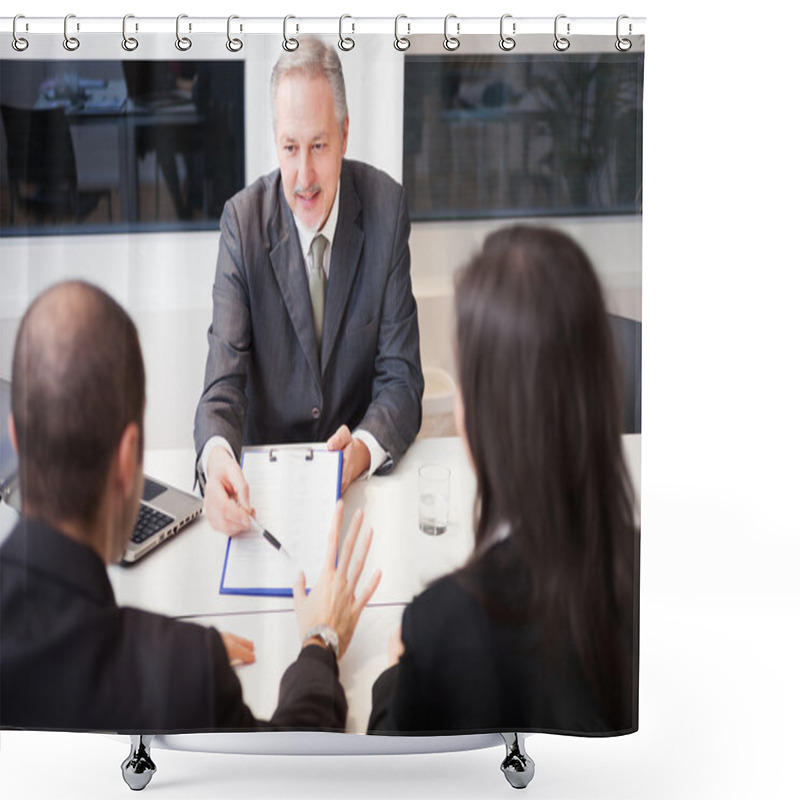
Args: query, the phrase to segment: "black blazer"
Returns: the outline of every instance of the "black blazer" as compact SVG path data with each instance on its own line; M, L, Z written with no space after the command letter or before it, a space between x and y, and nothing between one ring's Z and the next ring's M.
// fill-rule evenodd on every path
M343 729L347 704L338 677L338 667L332 653L319 647L306 647L282 677L278 706L271 722L256 720L243 700L240 684L230 664L218 631L116 604L105 566L95 552L40 522L22 519L0 550L0 727L13 728L143 733L281 728Z
M629 729L615 731L606 719L571 646L559 658L543 652L536 623L524 612L528 583L512 537L497 544L466 569L440 579L412 601L403 614L402 637L406 649L398 664L383 673L373 685L373 707L368 732L377 733L439 734L493 732L546 732L580 734L622 733L635 729L633 720Z

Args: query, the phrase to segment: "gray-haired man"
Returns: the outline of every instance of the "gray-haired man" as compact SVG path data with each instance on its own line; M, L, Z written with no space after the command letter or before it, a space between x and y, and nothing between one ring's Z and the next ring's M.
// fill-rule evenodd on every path
M206 512L212 526L231 535L248 528L249 490L238 465L243 444L327 441L330 448L343 451L342 490L363 474L390 468L406 450L419 430L423 389L416 304L411 291L408 239L410 226L404 190L387 175L363 163L345 160L349 123L341 66L335 50L314 37L303 38L296 52L283 54L273 70L271 85L273 126L280 167L234 196L225 206L222 218L204 390L196 412L195 431L199 479L204 488Z

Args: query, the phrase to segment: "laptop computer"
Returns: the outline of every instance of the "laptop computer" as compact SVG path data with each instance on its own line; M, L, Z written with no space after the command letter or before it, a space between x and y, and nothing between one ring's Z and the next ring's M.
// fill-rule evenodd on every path
M18 466L17 455L12 443L8 428L8 421L11 405L10 383L0 378L0 499L18 510L22 502L19 495Z
M145 483L138 517L131 537L121 560L121 564L133 564L164 541L177 533L202 513L203 499L145 475Z
M203 505L202 499L145 475L145 483L138 517L132 535L121 560L121 564L133 564L164 541L171 537L200 515ZM18 460L9 435L7 423L11 405L11 383L0 378L0 498L21 514L21 500L18 477Z

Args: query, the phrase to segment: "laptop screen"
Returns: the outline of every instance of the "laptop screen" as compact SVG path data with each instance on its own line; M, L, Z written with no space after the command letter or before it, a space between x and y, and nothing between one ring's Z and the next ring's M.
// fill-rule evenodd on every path
M0 491L16 476L18 465L17 456L12 444L8 429L8 419L11 407L11 383L0 378Z

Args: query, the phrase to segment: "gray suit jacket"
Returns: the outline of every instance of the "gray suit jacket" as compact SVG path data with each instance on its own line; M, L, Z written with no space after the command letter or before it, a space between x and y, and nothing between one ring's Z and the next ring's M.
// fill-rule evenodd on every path
M411 289L408 241L410 226L404 191L391 177L365 164L344 159L341 172L339 213L331 257L320 357L314 335L306 269L293 216L284 196L278 170L256 181L229 200L223 210L204 388L195 417L195 443L198 455L211 435L223 435L239 457L243 444L323 441L342 424L368 430L390 455L389 467L405 452L420 428L423 385L416 304Z

